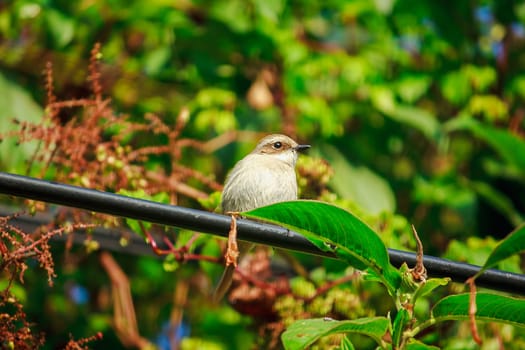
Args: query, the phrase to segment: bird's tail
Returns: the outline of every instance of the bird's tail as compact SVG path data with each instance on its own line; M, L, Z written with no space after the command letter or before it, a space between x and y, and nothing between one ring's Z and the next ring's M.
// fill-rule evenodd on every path
M222 299L229 289L232 283L233 277L235 270L235 265L230 265L226 267L216 288L213 295L213 301L218 302ZM250 250L255 244L248 242L244 242L240 241L242 242L238 242L239 254L238 259L239 263Z
M229 289L232 283L233 275L235 270L235 266L231 265L230 265L225 268L225 269L217 286L214 292L213 297L213 301L217 303L221 300Z

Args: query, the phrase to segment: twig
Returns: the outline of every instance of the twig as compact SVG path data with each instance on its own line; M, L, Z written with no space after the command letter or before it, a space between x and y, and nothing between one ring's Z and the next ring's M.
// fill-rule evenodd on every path
M469 278L466 282L470 288L469 303L469 320L472 336L474 340L478 345L482 346L482 341L479 335L475 315L477 311L477 307L476 298L477 292L474 278Z
M100 262L110 278L112 283L112 289L114 301L114 324L116 332L119 338L126 347L136 347L140 349L154 346L146 339L141 337L138 329L136 316L130 290L129 280L118 264L108 252L102 252L100 255Z
M173 254L176 261L183 262L194 260L206 261L213 263L220 263L221 259L217 257L201 255L199 254L191 254L187 253L189 249L189 245L187 243L184 247L178 248L174 247L173 243L165 236L163 236L163 242L167 245L168 249L160 249L156 241L148 230L144 227L143 223L139 221L139 225L147 239L147 241L156 255L163 256ZM191 239L190 242L194 242Z
M361 275L360 271L355 271L355 272L349 275L344 276L340 278L329 282L323 285L316 289L315 293L313 296L303 299L307 302L311 302L312 301L317 297L327 292L331 289L338 285L346 283L355 279Z
M424 282L427 277L427 272L423 260L424 254L423 245L419 237L414 225L412 225L413 234L416 241L417 246L416 263L415 267L411 271L412 275L415 280Z

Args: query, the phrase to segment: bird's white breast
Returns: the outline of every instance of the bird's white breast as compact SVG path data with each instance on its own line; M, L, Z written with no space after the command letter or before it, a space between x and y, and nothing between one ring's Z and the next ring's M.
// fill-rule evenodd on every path
M280 154L270 155L250 154L238 163L234 168L227 179L222 198L222 208L224 212L238 212L250 210L259 207L279 202L297 199L297 185L296 176L294 168L296 155L292 152L285 152Z

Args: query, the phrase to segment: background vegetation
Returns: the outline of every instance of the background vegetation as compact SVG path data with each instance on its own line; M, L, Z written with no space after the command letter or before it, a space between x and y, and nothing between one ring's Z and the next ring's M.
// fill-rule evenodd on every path
M348 208L369 223L391 248L414 249L409 223L416 226L428 254L481 264L499 240L522 222L525 214L525 73L525 5L520 1L429 1L395 0L318 2L267 0L199 1L14 1L0 2L0 132L5 136L0 148L0 170L24 174L191 207L213 210L228 169L252 148L259 137L270 132L283 132L313 146L310 154L299 161L298 169L303 198L316 198ZM265 297L274 311L261 316L240 291L245 308L212 305L208 297L222 267L199 260L185 264L123 254L114 256L128 277L140 335L163 349L184 339L180 346L219 349L277 346L279 333L295 318L331 315L349 318L375 314L385 315L391 305L385 305L384 291L358 279L321 292L315 289L350 275L343 264L299 255L293 260L307 271L285 282L291 291ZM53 251L55 275L53 288L35 262L26 272L23 284L17 277L10 289L21 302L34 335L45 332L45 348L63 347L70 338L87 338L103 332L103 338L89 344L100 349L142 344L129 333L116 330L109 272L99 253L57 245ZM467 326L432 329L424 341L448 349L475 348ZM178 247L190 243L192 251L219 258L221 243L207 236L194 237L191 232L167 231ZM525 340L514 328L486 325L483 335L487 349L500 343L519 349ZM131 228L143 232L138 223L74 213L79 222ZM521 271L518 257L502 266L509 271ZM440 292L447 295L463 288L454 284ZM256 262L267 262L266 252L257 253ZM59 213L56 217L63 222L69 214ZM372 345L357 339L361 349ZM2 201L13 205L13 199L4 197ZM252 264L266 272L269 267ZM7 285L8 273L0 281ZM100 51L92 50L99 41Z

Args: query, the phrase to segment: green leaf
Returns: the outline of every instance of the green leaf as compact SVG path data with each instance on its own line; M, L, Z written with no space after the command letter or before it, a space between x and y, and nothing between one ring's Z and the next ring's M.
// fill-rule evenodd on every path
M510 85L511 91L518 96L522 98L525 98L525 75L522 74L515 77Z
M221 196L221 192L219 191L214 191L205 198L199 198L197 199L200 205L205 209L209 211L217 211L220 206Z
M420 296L421 297L422 297L429 294L430 293L438 287L447 285L451 280L451 279L447 277L445 278L430 278L420 285L414 294L413 299L412 299L414 304Z
M441 126L436 117L431 113L425 109L409 105L399 104L396 102L394 94L389 87L383 86L378 86L371 90L371 101L375 108L376 108L390 118L398 122L415 128L422 132L427 138L435 140L440 134L441 130Z
M27 294L28 294L26 290L19 282L11 281L7 279L4 279L0 280L0 292L5 293L9 293L12 297L16 298L19 302L24 303L28 302L27 301ZM4 261L3 259L2 262Z
M487 269L494 266L503 260L508 258L525 250L525 223L515 230L499 243L497 247L493 250L491 254L487 259L481 270L477 273L475 277L477 277L483 273Z
M172 272L176 270L180 267L180 263L175 259L175 255L174 254L170 254L165 257L165 258L162 265L165 271L170 272Z
M431 113L425 109L408 105L397 105L391 110L385 112L385 115L401 123L415 128L422 132L428 139L437 140L441 132L441 126L436 117Z
M471 65L467 65L458 70L445 75L440 84L442 93L447 100L454 104L459 105L463 104L471 97L474 92L484 92L490 88L497 80L497 73L493 67L488 66L482 67Z
M397 81L396 86L397 93L405 103L406 102L411 104L415 102L423 95L427 92L432 82L431 76L421 75L408 75L401 78Z
M452 103L456 105L461 105L471 96L472 92L472 88L466 75L464 71L455 71L457 72L452 72L445 75L441 82L441 91L445 98Z
M321 133L325 137L337 134L342 134L342 127L335 117L333 109L327 102L327 101L319 97L311 96L298 98L290 98L291 102L297 107L300 116L298 119L298 125L301 129L315 124L314 129ZM318 117L322 115L322 119Z
M57 47L61 48L67 45L73 40L75 32L75 23L73 19L58 11L51 8L44 12L47 24L48 30L50 34L54 41L53 42Z
M525 328L525 300L495 294L485 293L478 293L476 296L476 304L477 306L476 319L480 321L498 322L511 324ZM432 310L432 317L438 322L453 320L469 320L469 293L464 294L454 295L443 298L436 304Z
M387 181L372 171L368 168L361 166L353 166L334 146L324 145L321 148L323 158L327 159L334 170L334 175L330 184L334 191L344 198L351 199L366 211L372 214L379 214L385 212L394 212L396 207L395 197L393 191ZM350 177L353 181L347 181Z
M5 75L0 71L0 107L0 121L0 135L6 134L19 128L19 124L9 121L15 118L19 121L23 121L35 123L39 122L44 112L41 106L37 104L31 95L29 88L24 88L8 75ZM18 137L14 136L3 139L0 143L0 162L3 171L17 173L26 168L28 160L35 151L37 147L37 141L19 143Z
M373 106L381 112L386 114L390 114L394 110L396 106L396 102L394 93L389 86L382 85L378 85L372 87L370 91L370 99Z
M461 68L467 74L468 80L474 88L476 92L482 92L486 91L493 85L497 82L497 73L494 67L488 66L477 66L469 64Z
M194 100L195 107L206 109L215 107L228 108L232 106L236 103L236 97L235 93L231 91L226 89L212 88L207 88L200 90Z
M405 308L401 308L397 314L393 323L392 336L392 340L393 348L395 349L399 348L405 326L410 320L409 312Z
M147 52L144 58L143 63L144 69L147 74L154 75L159 74L167 63L171 60L171 55L170 46L162 46Z
M330 204L314 201L299 200L279 203L255 209L243 214L249 218L262 219L287 227L302 234L321 250L334 252L336 256L358 269L364 270L370 268L382 281L392 295L399 286L401 278L399 271L390 264L386 247L377 234L366 224L348 211Z
M483 116L486 121L492 122L506 120L508 117L508 105L501 99L497 96L493 95L474 95L470 100L467 108L470 114L475 115L479 115Z
M415 187L413 195L414 199L419 202L444 205L456 209L472 207L475 203L476 197L472 190L463 186L459 186L457 183L451 182L446 179L432 179L431 181L419 176L414 180Z
M151 195L147 193L142 189L132 191L124 189L120 189L117 193L123 195L131 197L136 198L158 202L165 203L169 203L169 197L165 192L160 192L154 195ZM131 230L143 237L146 238L142 229L144 227L147 231L152 227L152 223L128 218L125 218L126 223Z
M461 117L452 120L446 124L446 129L449 131L460 130L467 130L490 145L495 151L499 153L502 158L511 165L523 172L525 172L525 140L521 139L507 130L505 129L500 129L480 122L470 117Z
M356 333L369 336L379 343L381 342L381 338L386 332L390 321L384 317L374 317L372 318L364 318L356 320L351 320L339 321L326 318L312 319L296 321L282 334L282 339L285 349L304 349L312 344L321 337L339 333Z
M237 127L237 122L234 113L231 111L213 108L200 111L195 117L194 124L197 129L203 131L203 132L211 129L220 134L233 130Z
M346 335L342 340L339 347L340 350L355 350L355 348L350 340Z
M251 3L240 0L233 0L222 2L212 3L213 5L207 10L211 18L222 22L233 31L239 33L244 33L250 30L254 24L250 16L246 15L251 12L250 9Z
M410 339L407 344L404 348L406 350L439 350L439 348L434 346L430 346L416 340L412 339Z
M278 23L279 17L282 13L285 4L283 0L254 0L254 4L257 9L257 11L260 15L262 17L274 23Z

